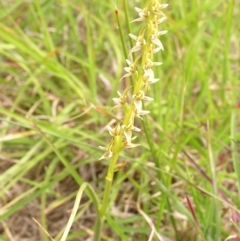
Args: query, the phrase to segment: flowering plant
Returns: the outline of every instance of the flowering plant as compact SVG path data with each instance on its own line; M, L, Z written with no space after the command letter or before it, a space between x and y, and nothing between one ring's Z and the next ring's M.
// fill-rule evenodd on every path
M117 161L118 161L120 151L124 149L133 148L139 145L132 142L137 138L133 136L133 132L140 132L141 130L134 125L136 117L142 119L142 116L149 114L149 110L143 110L143 101L151 101L154 99L146 95L150 85L158 81L159 79L155 78L153 68L154 66L158 66L162 64L162 62L153 62L153 56L154 54L164 49L162 44L158 37L165 34L168 31L159 31L158 25L163 22L166 18L162 10L168 6L168 4L161 4L159 0L149 0L143 9L135 8L139 15L139 17L131 22L143 22L143 26L139 32L138 37L130 33L129 35L135 42L135 44L129 52L129 56L126 62L128 66L124 67L125 73L121 79L131 77L133 86L128 86L122 93L118 91L118 97L112 99L116 105L112 108L122 108L124 118L113 127L108 126L107 128L112 138L109 144L105 147L100 146L100 148L106 152L99 159L111 158L106 179L106 184L103 201L102 205L100 209L101 213L104 214L106 209L114 173L118 167ZM135 59L131 58L134 52L136 55Z
M130 50L126 62L128 66L123 68L126 73L122 76L121 80L125 78L131 78L132 85L127 87L122 93L118 91L118 97L113 98L115 105L112 109L119 108L123 111L123 119L116 123L114 127L106 126L112 139L106 147L99 146L104 152L100 159L110 158L103 198L102 202L100 203L96 194L92 187L87 183L83 183L80 187L72 213L63 235L60 241L65 241L66 238L79 205L83 191L87 189L88 196L93 200L97 215L93 239L95 241L99 241L101 229L108 205L114 172L118 171L122 166L118 161L120 152L124 149L133 148L140 145L132 142L137 138L133 136L133 132L141 132L140 128L135 126L135 118L140 118L141 120L143 115L149 114L149 110L143 110L143 101L153 101L153 98L146 95L150 85L160 80L154 76L153 67L161 65L161 62L154 62L153 55L159 51L163 50L163 46L158 37L166 33L168 31L159 31L158 26L162 22L167 18L161 10L169 6L166 4L161 4L161 0L148 0L148 1L143 9L135 8L139 16L139 17L131 22L143 22L143 26L139 32L138 37L130 33L129 37L135 41L135 45ZM133 54L137 56L133 58Z

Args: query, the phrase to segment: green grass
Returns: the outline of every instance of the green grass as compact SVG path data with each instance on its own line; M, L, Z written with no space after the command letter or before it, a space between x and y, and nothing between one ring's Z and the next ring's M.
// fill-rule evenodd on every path
M109 143L109 136L105 128L115 114L111 110L116 91L126 86L126 81L119 82L125 65L125 59L115 13L116 4L126 46L129 51L128 25L124 11L124 1L113 2L109 1L25 0L0 0L0 198L0 241L29 238L29 240L51 240L43 230L44 228L54 240L59 240L65 228L79 188L84 181L92 184L101 201L103 193L108 160L98 161L103 152L97 146ZM169 6L165 12L168 18L160 27L169 31L161 40L165 49L156 58L164 64L154 70L161 80L151 87L148 95L155 98L146 108L152 112L143 123L138 123L144 131L138 135L137 141L142 146L120 156L129 162L124 170L116 173L109 202L111 203L102 232L102 240L148 240L154 227L159 235L173 241L205 240L210 241L222 241L232 235L238 235L237 241L240 237L240 156L239 135L240 121L240 28L239 23L240 15L239 0L168 1ZM92 203L84 194L68 240L86 240L93 232L95 213ZM130 1L128 7L130 20L136 18L135 6L142 8L145 1ZM131 32L135 35L139 29L137 24L130 24ZM160 240L155 233L153 240ZM36 219L40 225L34 222L32 218Z

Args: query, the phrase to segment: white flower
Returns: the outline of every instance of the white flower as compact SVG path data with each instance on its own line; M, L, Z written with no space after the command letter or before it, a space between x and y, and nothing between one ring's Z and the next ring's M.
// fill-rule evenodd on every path
M142 100L134 100L135 111L135 115L141 118L141 116L146 115L150 113L150 111L144 110L142 110Z
M129 66L130 67L124 67L124 70L128 73L124 75L123 76L121 79L121 80L126 77L132 76L133 74L133 72L134 74L136 70L136 66L134 62L133 64L130 60L126 59L126 61Z
M143 110L142 109L142 100L144 100L145 94L143 90L140 90L137 94L132 96L132 97L134 100L134 105L136 109L136 113L138 116L140 112L141 114Z
M158 47L153 50L153 53L156 53L161 50L164 50L164 48L161 41L158 39L158 35L159 36L166 34L167 32L165 29L164 31L160 31L152 35L151 38L152 43L158 46Z
M167 7L169 5L167 4L161 4L157 2L158 3L154 3L156 4L152 6L152 10L154 14L159 14L157 15L163 14L161 11L161 9L163 9Z
M130 148L134 148L138 146L140 146L140 144L135 144L131 142L137 138L136 136L132 138L128 141L126 140L124 140L124 144L125 148L130 149Z
M109 126L107 126L107 128L109 132L110 135L114 137L120 135L121 131L122 127L121 129L121 124L119 123L113 128L112 128Z
M146 10L143 10L139 8L135 7L135 9L138 13L140 18L138 18L132 21L132 22L143 21L150 15L150 12L145 9Z
M138 146L140 146L140 144L135 144L131 142L126 142L125 144L125 148L130 149L130 148L134 148Z
M134 101L134 105L136 109L136 114L139 115L139 114L142 110L142 100L136 99Z
M150 69L145 69L144 72L143 81L147 84L152 84L157 82L158 81L160 80L158 78L154 78L154 74L153 70L149 68Z
M152 61L149 57L145 63L144 68L143 66L144 71L145 69L149 69L153 67L154 66L159 66L163 64L162 62L152 62Z
M100 149L106 151L99 159L100 160L107 158L111 158L113 156L113 152L109 149L109 146L108 148L101 146L99 146Z
M100 149L105 151L105 153L101 156L99 160L101 160L107 158L111 158L113 155L113 151L114 139L113 137L110 143L107 147L99 146Z
M119 97L117 98L113 98L114 103L117 104L112 108L116 108L121 106L125 104L126 102L126 100L127 96L123 94L121 94L118 90L117 93Z
M139 132L142 130L139 128L134 126L133 123L134 119L133 118L132 121L131 119L127 125L123 125L122 127L124 130L125 131L134 131ZM133 117L134 118L134 114Z
M160 50L164 50L164 48L160 40L159 40L157 35L152 35L151 38L152 43L158 46L158 48L156 48L153 52L155 53L159 51Z
M124 132L124 134L125 138L128 143L131 142L132 136L132 132L131 131L126 129Z
M136 41L136 43L134 47L130 50L129 55L131 55L131 53L136 52L142 49L142 46L146 44L146 42L144 38L142 37L144 36L138 36L138 37L132 34L129 34L130 37Z
M134 126L134 118L135 114L132 113L131 117L128 123L128 124L122 126L122 127L124 130L124 135L127 142L130 143L132 139L132 131L140 132L141 130L141 129Z
M153 99L153 98L146 96L145 97L145 92L141 90L137 94L132 96L134 100L135 112L136 115L138 116L145 115L151 112L144 110L142 110L143 101L152 101Z
M122 93L118 91L117 92L117 93L119 97L117 98L113 98L114 103L117 104L112 108L115 108L123 106L127 101L127 95L128 91L133 87L131 86L127 87L123 92L124 93Z

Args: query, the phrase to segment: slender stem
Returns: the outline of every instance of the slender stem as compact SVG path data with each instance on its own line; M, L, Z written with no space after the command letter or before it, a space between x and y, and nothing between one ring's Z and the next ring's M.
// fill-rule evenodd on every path
M97 214L97 219L96 217L95 225L94 234L93 241L100 241L100 235L101 237L100 233L102 228L103 223L103 219L101 215L99 214Z
M126 43L125 45L124 37L122 29L119 18L118 14L118 10L116 9L115 8L115 13L117 21L119 31L121 39L123 50L125 58L126 60L127 58L127 54L128 56L127 52Z
M127 23L127 27L128 33L129 33L133 32L131 30L130 21L128 9L128 4L126 0L123 1L124 7L125 18ZM130 47L133 48L133 41L129 36ZM135 56L133 52L133 59L135 59Z
M100 211L100 215L103 216L104 216L107 208L110 194L112 184L112 180L108 179L107 180L107 176L106 178L105 187L103 199L102 205Z
M107 175L105 179L106 179L105 187L104 192L103 199L101 207L99 211L101 216L103 217L105 214L106 210L108 206L109 199L112 183L113 178L114 174L114 169L119 156L119 152L117 152L112 158L109 166Z
M109 198L111 190L113 177L114 175L114 168L118 159L119 155L119 152L117 152L112 158L109 166L107 175L105 179L106 179L105 187L104 192L102 204L98 209L97 216L96 220L94 233L94 237L93 241L99 241L100 239L100 232L102 228L104 220L105 213L108 206Z
M124 38L124 36L121 25L119 18L118 11L119 10L115 9L115 13L117 21L119 31L121 39L123 50L125 59L129 59L128 58L127 50ZM130 75L130 80L132 87L133 85L133 79ZM132 47L132 42L130 42L131 44L131 49ZM129 38L130 40L132 39L130 38Z

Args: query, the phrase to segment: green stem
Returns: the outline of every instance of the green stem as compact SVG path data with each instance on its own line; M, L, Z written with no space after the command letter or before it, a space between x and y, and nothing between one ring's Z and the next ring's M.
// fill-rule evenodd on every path
M102 228L103 223L103 219L101 215L99 214L97 214L97 219L96 217L95 225L94 234L93 241L100 241L100 235L101 237L100 233Z
M130 20L129 16L128 5L127 0L125 0L123 1L124 7L125 18L126 20L128 33L129 33L133 32L131 31ZM130 47L133 48L134 44L133 45L133 41L131 37L129 37ZM133 52L132 57L133 55L133 60L135 60L135 55Z
M119 31L121 39L123 49L125 58L126 60L128 57L126 45L124 39L124 37L122 29L119 18L118 14L118 10L116 9L115 8L115 13L117 21Z
M125 59L129 59L128 58L127 50L124 38L124 36L120 22L118 14L118 10L116 9L115 8L115 13L117 21L119 31L122 44L124 55ZM130 77L130 81L132 86L133 86L133 79L134 78ZM130 42L131 47L132 49L132 42Z
M105 179L106 179L105 187L104 192L103 199L101 207L99 211L102 218L105 214L106 210L108 206L109 198L112 184L114 173L114 169L119 156L119 152L117 152L112 158L109 166L107 175ZM117 146L117 143L116 144Z

